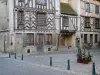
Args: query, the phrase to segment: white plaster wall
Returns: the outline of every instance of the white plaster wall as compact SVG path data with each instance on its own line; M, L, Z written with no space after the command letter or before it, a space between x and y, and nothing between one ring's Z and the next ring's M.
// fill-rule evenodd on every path
M9 30L10 30L9 34L11 35L9 35L10 41L11 44L12 41L13 45L12 46L10 45L9 48L11 51L14 51L15 47L14 49L15 45L15 39L14 26L14 12L13 14L14 10L13 12L14 6L14 0L8 0L8 13L9 25ZM11 41L11 39L12 39L12 40Z
M7 32L3 32L1 31L9 30L8 19L7 21L8 17L8 13L7 15L8 11L7 7L8 7L4 2L3 4L1 0L0 2L0 51L4 52L4 36L6 36L6 37L5 41L6 40L5 44L6 48L5 46L7 52L8 48L9 42L9 33Z
M14 7L13 4L14 6L13 2L14 4L13 0L8 0L8 8L9 12L7 13L9 13L8 18L9 16L9 25L10 33L13 33L14 24L14 20L13 15L14 17L13 9Z
M76 39L75 41L76 36L75 38L76 32L74 35L73 33L72 40L72 47L76 48L74 47L76 47L75 43L76 45Z
M3 30L8 29L7 15L7 4L6 6L4 2L3 4L0 0L0 30Z
M56 11L55 23L57 31L57 33L59 33L60 27L60 0L55 0L56 5L55 5L57 12Z

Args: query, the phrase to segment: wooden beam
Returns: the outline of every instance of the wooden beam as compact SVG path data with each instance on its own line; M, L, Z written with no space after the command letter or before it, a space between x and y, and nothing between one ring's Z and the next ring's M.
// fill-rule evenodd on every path
M25 4L25 7L28 5L31 0L27 0L29 1Z

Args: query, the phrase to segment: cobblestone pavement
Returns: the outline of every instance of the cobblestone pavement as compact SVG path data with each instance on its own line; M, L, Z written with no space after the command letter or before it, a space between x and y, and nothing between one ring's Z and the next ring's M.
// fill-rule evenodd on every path
M71 71L65 71L55 68L48 67L39 65L32 63L27 62L19 60L12 59L6 58L0 58L0 75L73 75L73 74L69 72Z
M44 53L36 54L24 54L24 58L23 62L32 64L36 66L36 65L39 66L35 68L43 67L41 68L44 69L51 69L55 72L56 71L64 73L66 72L68 73L70 72L66 70L67 68L67 60L70 59L71 69L71 74L73 73L77 75L92 75L92 62L91 63L87 64L83 64L77 63L76 59L77 59L76 57L77 51L70 51L69 53L64 51L62 52L45 53L44 55ZM94 61L96 64L96 73L100 74L100 58L99 60L100 56L100 51L99 51L100 49L93 49L92 48L91 53L93 56L93 60L91 61ZM18 61L21 61L21 54L17 54L16 65ZM52 57L53 61L53 63L52 67L49 67L50 59L49 61L50 57ZM15 60L14 57L14 56L13 54L10 60L13 59L11 60ZM59 74L57 75L65 75L63 74L57 73ZM23 63L18 63L21 64Z

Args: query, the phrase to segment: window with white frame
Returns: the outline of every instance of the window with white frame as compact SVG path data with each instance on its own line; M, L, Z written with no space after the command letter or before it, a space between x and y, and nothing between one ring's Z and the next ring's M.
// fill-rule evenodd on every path
M86 12L90 12L90 3L87 2L85 5L85 8Z

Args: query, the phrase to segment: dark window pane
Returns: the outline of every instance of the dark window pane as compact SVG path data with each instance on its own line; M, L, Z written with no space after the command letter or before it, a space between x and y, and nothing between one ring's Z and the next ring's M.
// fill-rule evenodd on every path
M19 0L19 2L24 2L26 0Z
M43 26L46 25L46 13L37 13L37 25L38 25L42 26L43 24Z
M24 24L24 12L21 10L17 12L19 13L17 14L18 16L18 28Z
M98 34L95 34L95 43L98 43Z
M67 26L68 28L69 24L69 18L67 17L63 17L62 21L63 19L63 26Z
M84 43L87 43L87 34L84 34Z
M89 17L85 17L85 25L86 29L88 27L90 27L90 18Z
M95 21L95 28L100 28L100 19L96 18Z
M47 40L46 38L46 43L47 45L51 45L52 43L52 34L47 34L46 36Z
M99 6L96 5L95 8L95 13L98 14L99 14Z

